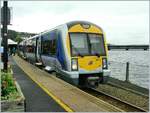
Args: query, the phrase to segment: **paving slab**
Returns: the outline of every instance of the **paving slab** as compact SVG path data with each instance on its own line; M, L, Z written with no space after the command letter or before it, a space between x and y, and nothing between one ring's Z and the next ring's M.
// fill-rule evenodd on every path
M24 71L22 71L22 70L10 56L9 61L12 67L15 79L16 79L20 86L25 97L26 101L26 111L29 112L64 112L67 110L64 110L54 99L49 96L34 82L28 77Z

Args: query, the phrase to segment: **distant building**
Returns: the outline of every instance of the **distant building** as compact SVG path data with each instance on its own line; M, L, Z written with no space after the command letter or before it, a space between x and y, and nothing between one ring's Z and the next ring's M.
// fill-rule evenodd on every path
M14 47L17 49L17 42L14 41L10 39L8 39L8 49L9 53Z

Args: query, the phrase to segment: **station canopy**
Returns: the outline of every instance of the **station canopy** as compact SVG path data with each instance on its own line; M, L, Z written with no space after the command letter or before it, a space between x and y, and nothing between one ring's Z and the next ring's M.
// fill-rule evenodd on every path
M8 39L8 45L17 45L17 42L14 41L10 39Z

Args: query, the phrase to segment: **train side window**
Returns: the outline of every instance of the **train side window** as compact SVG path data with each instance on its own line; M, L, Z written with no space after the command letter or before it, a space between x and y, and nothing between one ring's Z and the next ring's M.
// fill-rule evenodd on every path
M50 32L50 36L49 34L51 40L50 43L50 51L51 55L56 55L56 40L57 34L55 29L54 31Z
M27 47L27 52L30 53L34 53L35 52L36 40L34 39L30 40L28 40Z
M36 38L35 38L33 39L32 40L32 50L34 54L36 50Z
M55 29L54 31L50 31L52 32L46 34L43 36L42 37L42 54L47 55L53 56L56 55L56 39L57 35Z
M50 55L50 39L46 36L42 36L42 54L45 55Z
M41 54L41 39L42 38L38 37L36 39L36 46L38 50L38 54Z
M34 46L32 45L33 41L32 40L28 40L27 45L27 52L29 53L33 53L34 51Z

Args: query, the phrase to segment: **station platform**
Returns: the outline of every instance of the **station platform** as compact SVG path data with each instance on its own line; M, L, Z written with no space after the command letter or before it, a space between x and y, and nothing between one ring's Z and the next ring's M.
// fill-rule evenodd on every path
M14 76L17 81L19 84L24 95L26 100L25 99L26 103L25 110L27 112L63 112L67 111L63 109L53 98L49 96L34 82L29 78L26 74L16 63L12 58L11 56L9 59L9 61L12 67Z
M40 69L29 63L17 56L13 56L14 61L12 65L15 76L21 87L26 98L27 97L28 98L27 103L27 105L29 100L29 104L27 107L27 111L34 110L32 111L42 111L41 109L45 110L46 111L55 111L80 112L124 112L124 111L106 102L86 93L85 92L70 84ZM38 109L36 105L35 110L32 109L34 109L33 101L35 101L35 105L39 102L39 107ZM22 75L22 69L25 73ZM24 78L21 78L21 76L24 76ZM28 81L24 81L25 78ZM42 106L46 106L43 109ZM43 99L42 97L41 95L43 95ZM42 101L44 102L40 102L40 100ZM32 86L29 85L32 84Z

